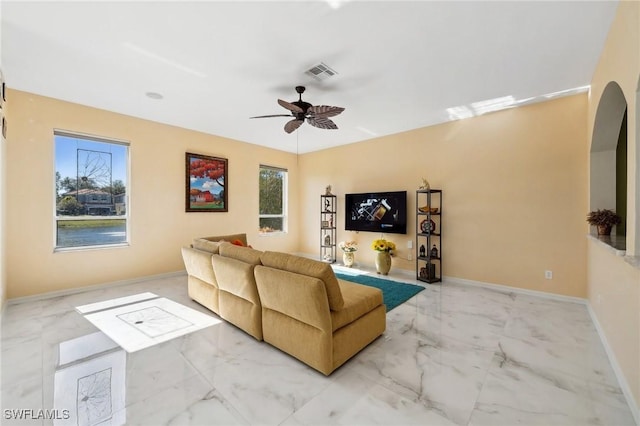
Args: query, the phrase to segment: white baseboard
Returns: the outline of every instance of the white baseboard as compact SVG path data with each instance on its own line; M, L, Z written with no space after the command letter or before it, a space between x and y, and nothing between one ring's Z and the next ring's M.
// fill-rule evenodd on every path
M98 284L84 287L54 291L30 296L26 296L9 299L6 305L11 305L33 301L44 300L55 297L63 296L91 291L112 287L127 285L152 280L182 276L186 275L186 270L148 276L111 282ZM6 306L2 310L3 313Z
M444 284L449 283L453 283L479 287L483 287L499 291L522 294L560 301L583 304L587 304L587 299L578 297L562 295L547 292L525 289L504 285L489 283L466 279L445 276L443 282Z
M587 309L600 338L618 381L619 384L628 404L634 418L636 424L640 426L640 410L636 402L630 387L624 375L613 350L609 344L604 331L600 324L598 319L590 303L587 303Z

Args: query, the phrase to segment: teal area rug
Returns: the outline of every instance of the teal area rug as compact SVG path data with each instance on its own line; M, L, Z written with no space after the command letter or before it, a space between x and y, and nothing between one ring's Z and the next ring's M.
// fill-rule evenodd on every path
M417 294L424 289L424 287L390 280L382 279L365 275L352 275L335 272L337 278L377 288L383 291L383 300L386 306L387 313Z

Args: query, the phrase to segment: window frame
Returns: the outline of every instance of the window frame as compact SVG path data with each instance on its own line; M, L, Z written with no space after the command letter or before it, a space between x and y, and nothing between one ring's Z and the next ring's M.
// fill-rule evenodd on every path
M129 141L110 137L105 137L74 131L59 129L53 129L53 195L52 199L53 207L53 253L66 252L71 252L129 247L131 239L130 224L131 215L130 190L131 163L130 154L131 143ZM57 213L57 200L56 175L57 171L56 138L58 136L81 139L87 141L121 146L125 147L125 157L124 161L125 175L125 190L124 203L126 207L122 216L117 217L125 221L125 241L114 243L99 244L76 246L58 246L58 221L62 220Z
M259 235L264 236L284 234L288 233L288 169L282 167L272 166L264 164L260 164L258 174L258 231ZM274 171L283 172L282 193L282 214L260 214L260 176L263 169L266 169ZM272 218L282 218L282 230L276 230L272 232L264 232L260 230L260 219Z

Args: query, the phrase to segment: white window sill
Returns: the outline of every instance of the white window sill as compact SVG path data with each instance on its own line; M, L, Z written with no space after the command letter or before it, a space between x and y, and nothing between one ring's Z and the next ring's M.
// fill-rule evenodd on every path
M113 249L117 249L130 247L130 243L120 243L116 244L102 245L88 246L66 247L58 247L54 248L54 253L74 252L83 251L104 250Z
M285 231L275 231L273 232L259 232L258 235L260 237L273 237L278 236L285 235L288 233Z

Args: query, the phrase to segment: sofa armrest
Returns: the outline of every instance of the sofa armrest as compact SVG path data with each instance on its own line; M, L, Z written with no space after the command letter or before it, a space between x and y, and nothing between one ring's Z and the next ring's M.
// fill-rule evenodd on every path
M319 279L260 265L255 267L254 274L263 309L269 309L283 314L296 320L314 327L331 335L332 329L329 305L324 282Z
M218 287L218 285L213 269L211 261L212 254L207 252L187 247L182 247L182 255L186 270L188 274L216 287Z

